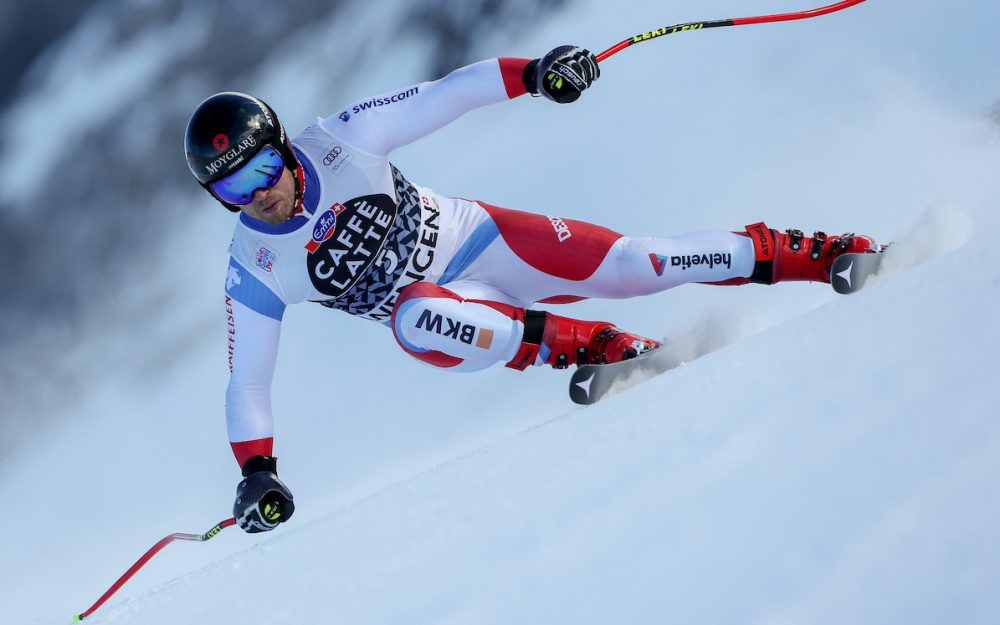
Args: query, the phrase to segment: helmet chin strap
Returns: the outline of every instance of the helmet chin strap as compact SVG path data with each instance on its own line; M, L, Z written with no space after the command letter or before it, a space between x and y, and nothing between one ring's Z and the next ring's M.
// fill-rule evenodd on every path
M303 168L300 163L296 168L293 177L295 186L294 203L294 207L290 217L297 215L302 212L305 189L305 181Z

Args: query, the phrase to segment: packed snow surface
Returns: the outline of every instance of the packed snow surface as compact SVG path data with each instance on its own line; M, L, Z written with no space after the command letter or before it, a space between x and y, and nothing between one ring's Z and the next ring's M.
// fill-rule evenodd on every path
M527 98L473 113L399 154L395 161L411 179L441 192L601 223L630 234L669 234L698 229L736 229L764 218L772 227L864 232L897 244L883 274L861 293L844 297L817 283L723 288L691 285L640 300L588 302L560 309L580 318L607 318L638 332L670 337L691 359L671 372L584 409L568 403L565 372L492 370L463 376L422 366L398 351L386 329L314 306L293 307L286 314L274 394L280 474L296 495L296 517L273 533L250 536L233 527L207 542L169 545L89 621L151 625L264 621L275 624L489 623L870 624L995 623L1000 616L1000 411L997 407L1000 285L996 238L1000 225L1000 130L988 114L1000 93L997 53L996 5L882 1L807 22L683 33L625 51L607 61L594 92L569 108ZM239 474L226 443L223 412L226 338L221 291L232 219L195 188L191 224L179 224L161 273L122 290L160 288L167 319L131 337L136 362L77 399L57 428L37 438L37 448L2 463L0 498L5 504L0 594L4 623L58 623L87 608L144 550L169 532L203 532L228 515ZM483 47L483 56L535 56L568 38L595 47L665 23L801 8L801 2L632 3L627 8L581 0L547 23L525 26L531 38ZM318 103L312 114L329 114L346 100L426 78L408 62L420 49L413 41L381 58L336 102ZM85 378L123 327L112 317L105 328L68 351ZM941 24L962 24L960 36Z

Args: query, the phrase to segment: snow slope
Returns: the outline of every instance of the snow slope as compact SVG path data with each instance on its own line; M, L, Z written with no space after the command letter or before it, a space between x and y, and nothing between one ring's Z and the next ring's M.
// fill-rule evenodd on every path
M1000 430L996 405L1000 272L995 259L1000 135L987 114L998 94L997 44L989 34L1000 9L982 1L959 8L888 0L804 24L687 33L630 50L608 61L597 89L573 108L527 99L473 113L398 155L396 162L411 179L444 192L590 220L633 234L738 227L762 218L777 227L852 229L899 241L899 267L862 293L838 298L825 286L796 284L733 289L691 286L633 302L588 302L562 309L576 317L609 318L637 331L668 335L695 353L726 345L592 408L574 409L565 398L565 374L501 369L463 377L426 368L400 354L382 328L316 307L292 307L286 316L274 398L281 472L297 496L296 518L274 534L249 536L231 528L207 543L170 545L91 620L152 625L265 619L273 623L993 623L998 619ZM112 317L74 352L83 378L121 341L133 346L125 367L77 401L71 414L34 453L3 462L0 499L14 508L4 515L0 598L7 622L57 623L88 607L144 549L171 531L201 532L228 515L238 474L226 445L223 419L224 327L219 298L231 221L217 209L195 219L165 254L162 273L125 287L160 289L166 315L150 328ZM719 1L684 5L643 2L614 10L597 1L576 3L560 19L532 29L530 38L482 50L484 55L532 55L564 40L607 42L655 24L752 13L747 2ZM392 74L393 56L420 54L412 48L387 52L386 62L349 87L346 99L424 78ZM553 190L552 180L566 174L601 183L577 190ZM926 33L944 22L966 26L932 42ZM560 135L558 150L538 137Z
M983 309L996 308L1000 271L961 275L983 250L970 245L743 340L587 410L576 410L438 466L312 521L294 525L248 549L183 577L144 597L109 608L96 623L163 623L267 620L282 623L966 623L994 623L1000 604L994 584L1000 573L1000 505L993 496L1000 471L1000 427L996 409L994 356L1000 349L1000 338L984 324ZM857 363L844 365L843 354L857 355Z

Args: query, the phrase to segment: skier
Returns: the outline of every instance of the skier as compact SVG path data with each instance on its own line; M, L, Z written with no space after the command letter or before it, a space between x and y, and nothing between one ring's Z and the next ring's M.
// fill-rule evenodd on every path
M389 162L388 153L437 130L472 109L531 93L559 103L573 103L601 75L596 57L586 49L561 45L537 60L502 58L476 62L441 78L363 100L316 122L291 141L273 109L254 96L226 91L207 98L194 111L185 133L187 165L202 186L229 210L240 214L232 242L225 290L230 375L226 405L228 436L242 473L233 514L246 532L268 531L293 516L293 495L276 474L270 393L283 311L287 305L309 300L389 325L402 350L432 366L470 372L501 362L514 369L543 365L562 368L572 364L617 362L658 347L658 342L601 321L583 321L528 308L535 303L559 304L590 298L623 298L649 294L691 282L731 285L795 280L829 282L831 262L839 253L875 250L874 240L864 236L776 231L759 222L739 232L699 232L664 238L635 238L573 219L534 214L444 195L410 182Z

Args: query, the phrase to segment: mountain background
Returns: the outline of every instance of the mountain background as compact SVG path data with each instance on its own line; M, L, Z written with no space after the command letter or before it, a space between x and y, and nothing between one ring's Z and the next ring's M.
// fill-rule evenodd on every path
M0 393L9 400L0 423L0 435L8 449L22 445L36 422L51 420L65 397L85 393L106 367L126 367L136 343L126 339L118 356L80 378L79 363L66 352L105 326L107 316L129 310L130 325L152 328L163 322L165 289L147 280L172 262L161 255L174 234L195 226L211 204L195 193L182 154L183 129L194 105L219 90L251 90L280 103L285 79L303 88L290 93L281 117L300 123L322 102L324 114L343 102L345 87L367 75L380 58L380 48L418 45L420 54L404 62L426 79L479 59L474 47L538 20L563 0L383 3L377 11L360 2L292 0L288 2L184 1L148 2L139 0L76 3L16 3L0 25L4 85L12 85L0 98L0 166L14 173L0 196L0 246L10 261L1 275L0 286L8 294L0 305L0 341L5 347L0 366ZM281 77L262 78L268 69Z
M266 617L277 622L821 622L994 623L1000 611L993 589L998 573L997 307L1000 291L992 240L997 228L1000 72L994 3L871 1L842 13L803 22L681 33L624 51L606 62L594 91L569 108L529 98L476 111L393 156L409 179L447 194L594 222L634 235L738 228L762 218L774 227L863 232L899 244L891 273L860 295L841 299L819 284L729 289L691 286L639 300L583 302L561 309L574 317L608 319L645 334L668 337L697 360L587 411L567 404L564 372L491 370L466 377L422 366L399 351L384 328L315 306L292 307L286 315L274 395L282 476L296 493L297 517L275 534L251 537L231 529L204 545L172 546L155 558L93 621L150 623ZM1 17L5 88L0 100L0 171L8 172L0 202L3 298L0 302L0 499L13 506L1 539L0 600L11 623L50 623L87 608L145 548L171 531L201 532L228 515L238 474L224 437L225 325L221 295L232 218L189 179L180 144L188 114L205 96L228 88L254 92L274 106L291 132L355 99L442 75L454 67L493 55L534 57L566 41L603 49L632 34L672 23L803 9L801 1L637 2L615 7L593 0L553 2L322 3L134 2L14 4Z

